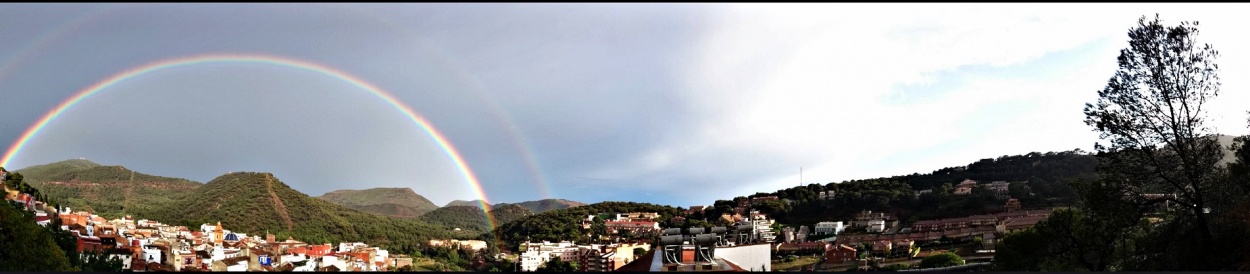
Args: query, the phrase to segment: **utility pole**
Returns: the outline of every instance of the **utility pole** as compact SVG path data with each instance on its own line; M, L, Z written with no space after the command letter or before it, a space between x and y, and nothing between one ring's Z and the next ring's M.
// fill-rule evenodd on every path
M799 186L801 187L803 183L802 174L802 167L800 167L800 179Z

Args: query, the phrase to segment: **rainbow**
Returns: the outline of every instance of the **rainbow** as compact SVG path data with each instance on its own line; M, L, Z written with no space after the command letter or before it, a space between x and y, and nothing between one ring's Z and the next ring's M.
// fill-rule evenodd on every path
M503 129L518 152L531 173L535 186L542 198L553 198L550 186L525 138L515 130L515 123L496 100L483 92L485 88L481 82L471 75L467 74L461 66L447 58L445 53L415 37L400 24L393 20L393 16L380 13L351 4L332 5L334 10L353 12L362 15L358 18L373 20L394 31L400 38L413 45L415 49L422 50L441 66L451 71L456 80L468 87L467 94L481 100L494 117L503 124ZM72 21L67 21L23 47L0 65L0 83L4 83L17 68L43 53L53 43L57 42L102 18L117 15L126 6L107 6Z
M310 71L345 81L377 96L401 112L427 133L450 158L478 197L481 209L485 213L489 228L494 229L497 225L496 221L489 211L489 200L476 176L453 145L427 120L389 93L370 83L348 73L323 65L295 59L265 55L239 54L208 54L163 60L150 63L118 73L81 90L49 112L26 130L16 142L12 144L0 161L0 166L6 166L22 150L23 146L51 122L67 110L85 99L118 83L155 71L171 68L213 63L249 63L273 65Z
M335 5L336 9L362 14L361 18L368 18L386 25L403 39L414 45L416 49L421 49L431 54L428 55L442 66L450 69L458 81L469 86L468 93L482 100L495 117L506 126L505 130L513 144L518 150L530 171L539 194L545 199L554 197L551 193L550 186L525 138L514 130L515 123L495 99L491 96L484 94L485 87L480 81L466 73L464 68L447 58L447 54L441 52L438 48L430 46L411 34L402 24L393 21L393 17L388 15L379 13L353 5Z

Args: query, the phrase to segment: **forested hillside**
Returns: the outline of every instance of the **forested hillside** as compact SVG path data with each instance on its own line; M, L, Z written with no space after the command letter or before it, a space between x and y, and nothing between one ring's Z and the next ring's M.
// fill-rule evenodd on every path
M424 221L431 224L441 225L451 229L458 228L462 230L476 231L478 233L482 233L489 232L485 213L478 206L452 206L448 207L443 207L419 217L418 220ZM497 207L489 212L499 224L507 223L534 214L530 210L520 206L510 204Z
M897 176L794 187L770 193L759 193L715 202L709 210L693 217L713 222L723 213L732 213L736 200L773 195L788 201L766 201L752 206L786 224L812 224L816 222L849 218L859 211L868 210L893 213L911 220L960 216L985 213L1004 203L984 188L975 188L971 195L957 197L951 194L954 185L966 179L975 180L982 184L998 181L1011 182L1011 196L1021 199L1023 204L1034 207L1060 205L1070 202L1075 196L1069 183L1094 178L1097 160L1094 156L1079 150L1062 152L1034 153L983 159L965 166L943 168L929 173ZM831 190L836 193L832 199L821 199L819 193ZM933 191L919 196L919 190Z
M412 188L373 188L361 190L338 190L326 193L318 198L350 208L366 212L401 218L413 218L437 209L437 206L424 197L418 194Z
M85 210L107 218L116 218L166 206L179 196L190 192L199 187L200 183L184 179L150 175L133 171L120 166L103 166L83 159L77 159L30 167L17 171L25 176L25 181L31 185L38 188L50 199L74 209Z

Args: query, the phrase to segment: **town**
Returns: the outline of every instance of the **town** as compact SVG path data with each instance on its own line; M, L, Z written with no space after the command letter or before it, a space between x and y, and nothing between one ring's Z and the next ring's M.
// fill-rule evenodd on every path
M586 216L580 227L589 237L598 219L607 232L593 243L576 243L572 241L522 242L516 250L501 250L493 257L514 262L515 271L539 271L555 262L569 262L582 272L635 271L776 271L795 270L838 271L850 269L917 268L919 259L942 253L957 253L970 261L984 261L970 266L985 265L993 257L996 240L1008 233L1029 228L1049 216L1054 208L1024 209L1019 200L1008 196L1008 182L997 181L982 185L972 180L963 180L950 191L952 195L968 195L973 188L985 188L1006 201L1001 212L963 217L916 221L906 225L892 214L865 210L846 220L827 220L808 225L780 224L753 206L770 201L789 203L775 196L761 196L737 200L732 213L723 213L711 227L699 226L680 227L690 218L703 215L712 206L693 206L665 221L657 212L606 213ZM280 239L265 231L233 231L219 223L205 223L196 228L168 225L155 220L137 219L130 216L109 220L86 211L76 211L68 207L54 208L30 194L10 189L5 185L6 201L34 213L36 224L43 226L55 225L77 237L77 252L101 252L121 261L123 270L138 271L386 271L412 269L414 257L404 254L391 254L385 249L360 242L328 243L307 243L291 237ZM464 249L475 253L488 251L489 242L480 240L438 239L429 241L428 245ZM821 199L833 199L838 194L832 190L819 193ZM809 259L805 263L793 264L800 257ZM916 191L916 196L933 191Z

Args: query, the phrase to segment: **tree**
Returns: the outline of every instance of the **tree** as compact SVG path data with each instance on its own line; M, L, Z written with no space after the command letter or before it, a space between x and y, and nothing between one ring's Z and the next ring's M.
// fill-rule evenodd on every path
M1007 234L1000 245L996 246L996 252L994 256L994 270L999 271L1041 271L1040 265L1041 260L1052 255L1047 253L1048 249L1047 240L1040 235L1033 227L1027 229Z
M557 257L556 257L549 260L544 264L538 268L536 272L573 272L578 271L578 266L571 262L566 262L561 260Z
M1231 181L1240 188L1239 193L1243 195L1250 195L1250 135L1235 138L1233 148L1229 148L1233 151L1235 157L1234 161L1228 165L1228 169ZM1247 119L1248 128L1250 126L1250 119Z
M60 249L45 229L35 224L33 214L9 205L0 205L0 245L6 248L0 248L0 271L79 271L70 264L64 251Z
M1119 68L1103 90L1099 91L1099 98L1095 104L1085 104L1085 124L1093 127L1108 144L1096 143L1100 164L1098 171L1101 177L1087 188L1108 190L1100 198L1103 202L1128 204L1143 213L1163 202L1171 202L1185 209L1169 220L1173 235L1158 235L1164 238L1155 251L1141 250L1136 252L1169 252L1177 256L1163 256L1186 261L1175 261L1164 268L1205 268L1220 265L1205 262L1217 256L1214 246L1213 222L1206 212L1213 207L1220 209L1227 208L1227 185L1223 183L1222 168L1216 164L1222 157L1222 149L1213 135L1213 130L1205 125L1205 104L1219 93L1220 81L1215 60L1219 55L1209 44L1197 44L1197 22L1181 22L1179 26L1164 26L1157 14L1153 21L1141 16L1137 26L1128 31L1130 47L1121 51L1118 60ZM1114 214L1101 214L1098 207L1087 207L1092 215L1106 217ZM1148 198L1141 194L1174 194L1174 197ZM1128 229L1123 227L1109 229Z
M924 258L920 263L920 268L933 268L954 266L963 265L964 261L961 257L953 253L947 252L937 254Z

